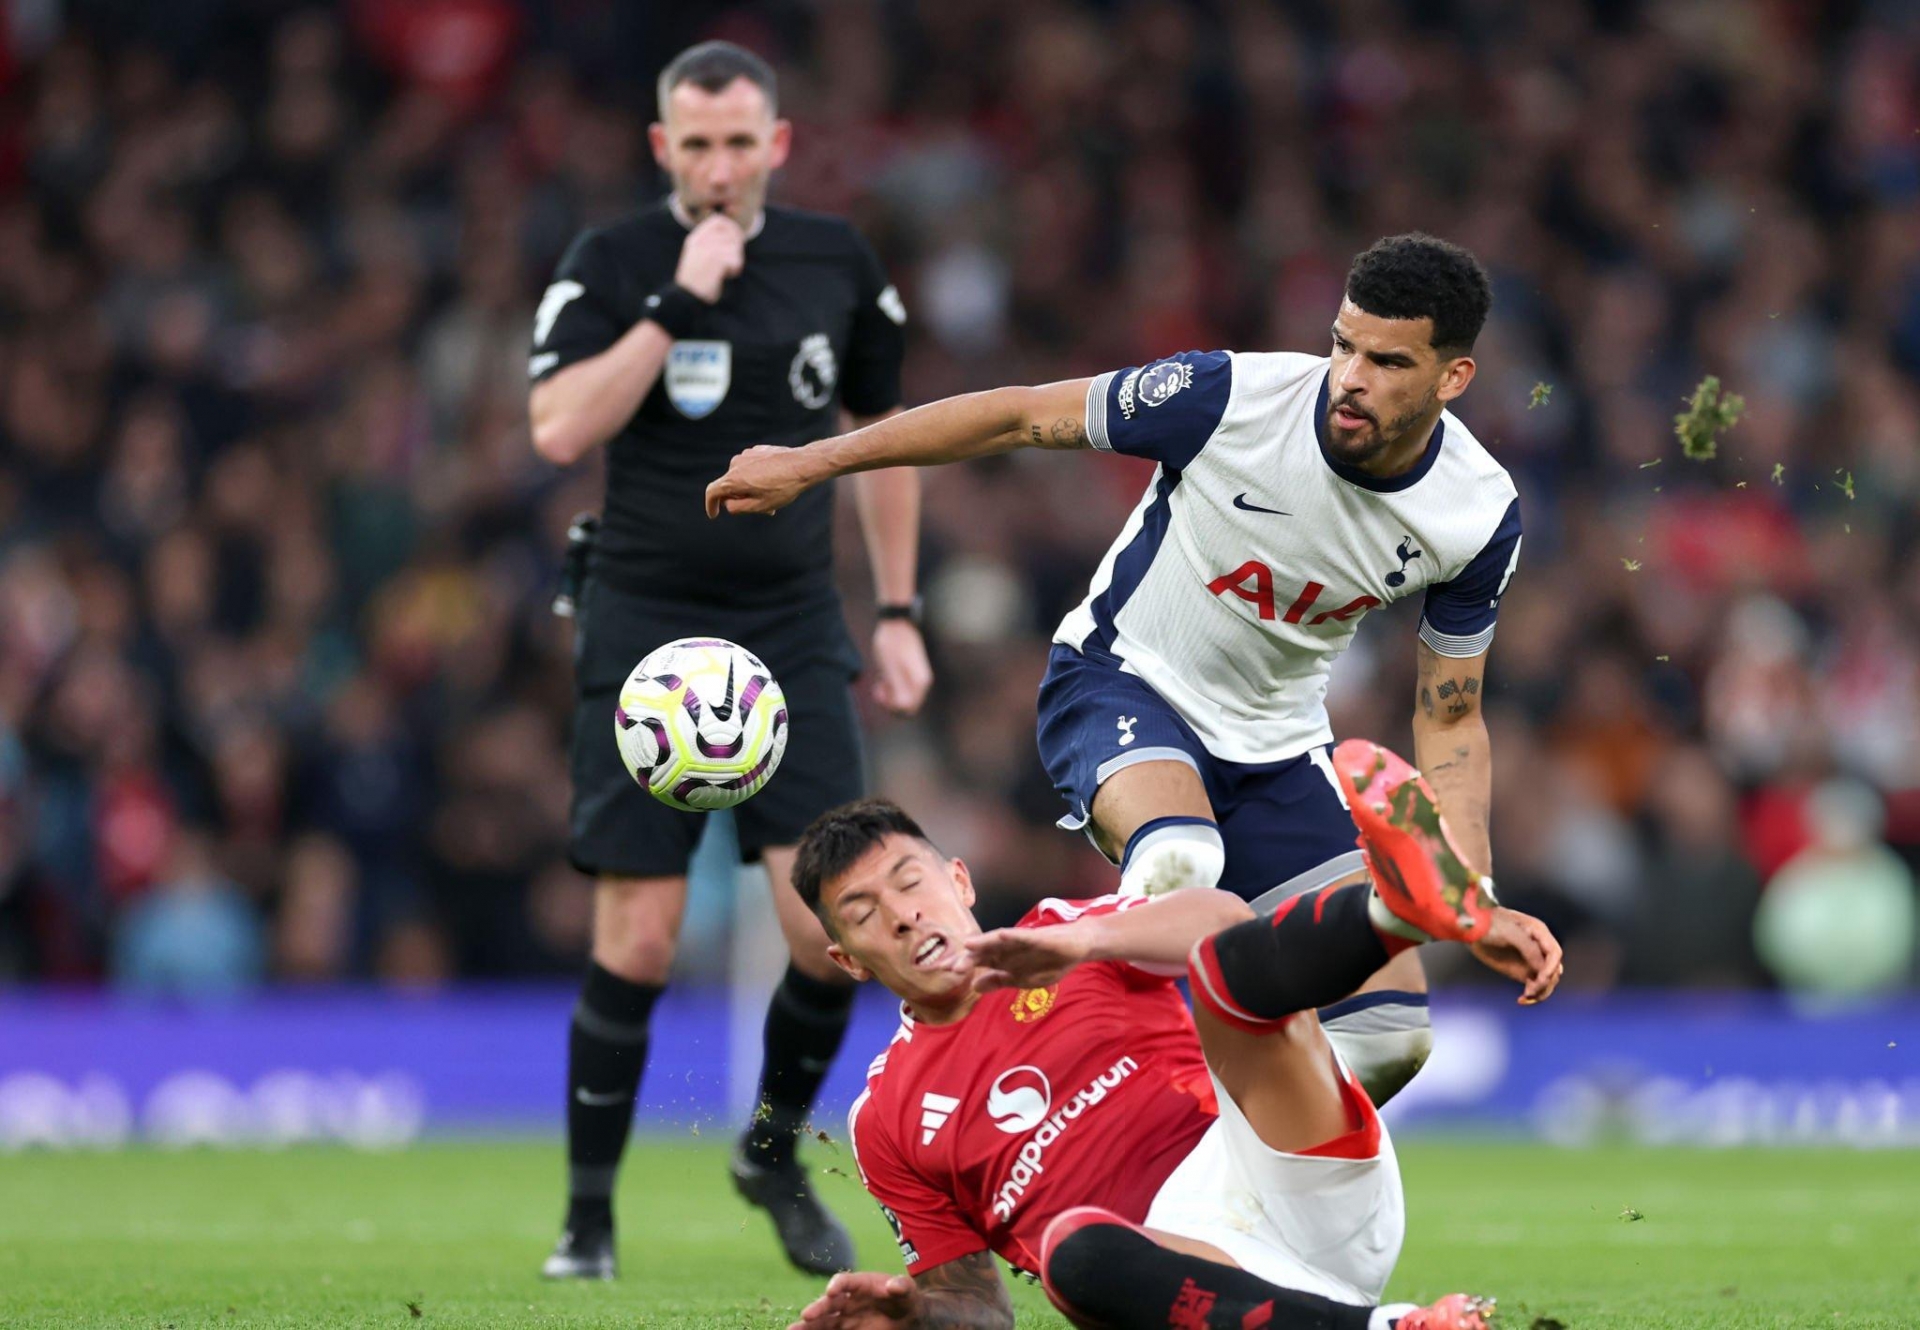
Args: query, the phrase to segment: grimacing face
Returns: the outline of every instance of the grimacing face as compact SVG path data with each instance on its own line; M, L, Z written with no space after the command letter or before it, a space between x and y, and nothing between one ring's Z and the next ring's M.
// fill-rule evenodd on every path
M672 180L676 196L696 223L716 211L723 211L743 227L749 227L764 205L771 173L785 163L791 143L790 123L774 117L764 92L750 80L741 76L714 94L689 81L676 85L668 95L663 120L650 125L649 141L656 161Z
M1344 300L1333 324L1327 431L1331 451L1345 464L1363 468L1391 453L1410 434L1432 424L1446 404L1461 395L1473 378L1475 365L1470 356L1444 357L1432 346L1432 319L1387 319L1363 311L1350 300Z
M935 1011L960 1004L969 998L974 965L961 944L982 931L971 911L975 896L967 869L960 860L941 858L926 841L892 832L851 867L822 885L821 900L833 939L828 955L856 980L875 979L914 1008Z

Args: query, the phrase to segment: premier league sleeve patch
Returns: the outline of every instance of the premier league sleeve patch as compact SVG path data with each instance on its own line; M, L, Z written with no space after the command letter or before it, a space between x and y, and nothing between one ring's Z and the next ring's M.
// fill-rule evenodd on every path
M1136 368L1100 375L1090 383L1086 414L1087 435L1094 448L1148 458L1183 469L1193 461L1220 426L1232 392L1233 370L1231 354L1226 352L1186 352Z
M1140 406L1149 408L1162 405L1182 390L1193 385L1193 366L1185 361L1169 360L1152 364L1140 372L1134 391Z

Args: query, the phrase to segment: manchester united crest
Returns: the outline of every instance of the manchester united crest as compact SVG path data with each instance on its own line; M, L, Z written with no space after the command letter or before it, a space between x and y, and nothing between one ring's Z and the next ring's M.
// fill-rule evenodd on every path
M1014 1019L1020 1023L1036 1022L1047 1016L1053 1008L1057 992L1054 987L1024 989L1015 995L1011 1009Z

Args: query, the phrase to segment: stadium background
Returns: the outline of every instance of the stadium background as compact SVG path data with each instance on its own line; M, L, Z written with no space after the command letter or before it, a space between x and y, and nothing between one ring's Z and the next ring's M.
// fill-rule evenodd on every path
M1914 981L1920 818L1920 130L1920 19L1899 3L1069 3L1064 0L727 4L371 0L331 7L263 0L16 0L0 48L0 1042L9 1141L85 1137L88 1076L222 1021L251 1029L269 1068L289 1030L393 1030L396 1011L470 1023L395 1046L386 1066L483 1032L520 1031L519 1093L557 1114L561 986L533 985L519 1025L499 1025L500 982L571 976L585 951L591 893L563 861L570 627L547 612L569 514L598 505L598 465L556 473L528 445L525 365L532 308L573 232L658 196L645 139L656 69L694 39L728 36L775 58L797 142L776 199L852 215L878 245L912 312L907 400L1090 373L1194 346L1321 348L1349 256L1380 234L1421 227L1472 246L1492 270L1497 299L1462 415L1519 479L1528 535L1490 673L1496 865L1506 898L1549 919L1568 942L1567 1005L1598 1047L1666 1037L1693 1064L1685 1019L1750 1021L1758 1048L1792 1024L1809 1047L1879 1049L1912 1007L1863 1007L1823 1028L1769 996L1711 1008L1606 991L1696 987L1896 1000ZM1030 455L928 473L923 575L938 682L921 718L869 716L874 780L973 866L988 920L1008 921L1037 896L1103 890L1103 861L1051 824L1059 808L1033 753L1033 698L1052 624L1073 603L1144 479L1129 461ZM1336 674L1335 728L1406 743L1415 614L1379 613ZM736 899L723 823L703 859L674 999L696 1031L724 1031ZM1682 458L1671 419L1704 373L1747 400L1713 463ZM1855 1059L1831 1074L1890 1088L1900 1129L1920 1140L1920 1082ZM850 526L840 546L857 637L871 598Z

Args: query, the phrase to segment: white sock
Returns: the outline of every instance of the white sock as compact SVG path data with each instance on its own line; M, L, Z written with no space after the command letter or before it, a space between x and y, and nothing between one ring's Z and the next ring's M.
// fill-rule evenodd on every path
M1394 1324L1399 1318L1418 1309L1418 1305L1410 1303L1381 1305L1371 1312L1367 1330L1393 1330Z
M1124 896L1155 896L1192 887L1214 887L1224 870L1224 846L1217 826L1201 818L1167 818L1151 821L1135 833L1125 850L1119 893Z
M1383 1106L1417 1075L1431 1053L1433 1044L1429 1010L1424 995L1380 990L1357 996L1321 1010L1320 1020L1328 1038L1377 1106Z

